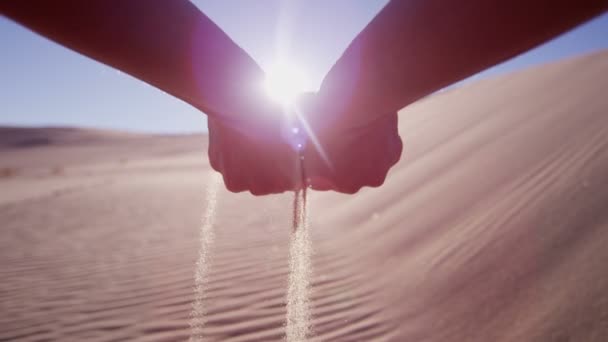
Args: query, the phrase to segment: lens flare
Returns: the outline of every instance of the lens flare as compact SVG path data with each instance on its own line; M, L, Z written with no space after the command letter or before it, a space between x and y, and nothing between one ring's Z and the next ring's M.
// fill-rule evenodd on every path
M332 170L333 166L327 154L313 130L308 123L306 115L301 110L296 102L298 96L303 93L315 91L316 89L311 82L304 69L288 63L279 62L266 69L266 77L264 83L264 89L268 97L283 107L283 128L282 133L283 137L291 146L296 151L301 152L305 150L308 142L311 142L325 164Z
M264 88L267 94L272 100L285 106L289 106L293 105L296 98L299 94L310 89L309 85L310 83L303 69L286 63L278 63L269 68L266 72L266 77L264 83Z

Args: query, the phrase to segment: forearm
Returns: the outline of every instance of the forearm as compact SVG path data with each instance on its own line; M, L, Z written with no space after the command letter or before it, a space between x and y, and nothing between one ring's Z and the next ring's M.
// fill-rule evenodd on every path
M215 24L187 0L5 0L0 2L0 12L36 32L67 47L131 75L189 103L210 115L234 115L245 112L251 97L251 87L256 87L263 77L263 73L256 63Z
M363 121L398 110L424 96L529 49L605 11L608 1L604 0L505 0L499 1L477 0L464 1L456 0L392 0L351 44L325 78L319 93L329 101L343 100L344 115L361 116Z

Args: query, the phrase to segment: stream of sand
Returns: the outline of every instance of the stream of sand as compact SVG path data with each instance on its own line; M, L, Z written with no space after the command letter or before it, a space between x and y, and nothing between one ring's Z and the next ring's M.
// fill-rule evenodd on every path
M293 212L293 223L290 233L289 262L289 270L287 296L286 337L286 342L303 342L309 337L311 332L310 301L309 297L310 281L312 273L311 260L312 252L308 222L306 200L306 189L294 193ZM191 314L191 333L190 342L196 342L203 341L206 311L205 306L206 293L205 289L208 279L210 256L213 251L215 214L217 206L217 193L221 182L219 176L215 175L210 181L206 190L206 199L207 205L203 214L199 237L200 245L199 254L195 270L195 296Z
M295 193L293 209L293 227L290 238L289 261L289 273L287 299L286 340L289 342L305 342L311 331L310 314L310 299L309 294L312 271L311 258L312 250L308 222L306 200L306 187L305 189Z
M195 296L191 316L190 327L191 325L191 335L190 342L194 342L203 341L203 331L206 315L204 302L205 300L205 286L207 281L209 268L209 260L214 239L214 222L217 203L217 194L220 183L220 177L214 173L209 181L206 191L206 199L207 205L203 214L199 238L200 245L198 258L195 271Z

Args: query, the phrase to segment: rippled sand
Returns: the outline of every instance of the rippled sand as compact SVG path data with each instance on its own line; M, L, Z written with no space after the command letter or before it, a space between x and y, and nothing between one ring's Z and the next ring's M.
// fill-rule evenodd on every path
M381 189L368 189L354 196L309 193L310 229L313 251L310 312L315 341L608 341L608 63L608 53L599 53L482 81L435 94L401 111L399 128L404 140L404 155ZM0 340L39 341L186 341L190 336L190 318L195 297L195 266L199 257L201 217L206 207L205 191L212 174L205 156L205 136L166 137L144 136L97 131L44 129L0 132ZM206 316L202 336L209 341L273 341L285 338L292 194L256 198L245 194L235 195L219 189L215 208L213 245L202 302Z

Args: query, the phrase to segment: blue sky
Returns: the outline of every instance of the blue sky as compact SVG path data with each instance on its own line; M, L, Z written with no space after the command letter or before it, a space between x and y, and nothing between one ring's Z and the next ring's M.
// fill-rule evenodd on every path
M82 56L34 34L0 16L0 41L3 47L0 53L0 125L24 125L28 126L59 125L109 128L148 132L189 132L206 130L205 116L194 108L136 79ZM303 66L315 84L319 82L349 43L385 4L387 0L282 1L278 0L236 1L192 1L254 58L263 68L272 65L279 40L294 64ZM608 13L544 45L481 74L481 76L505 72L591 51L608 48ZM284 42L292 42L287 47Z

